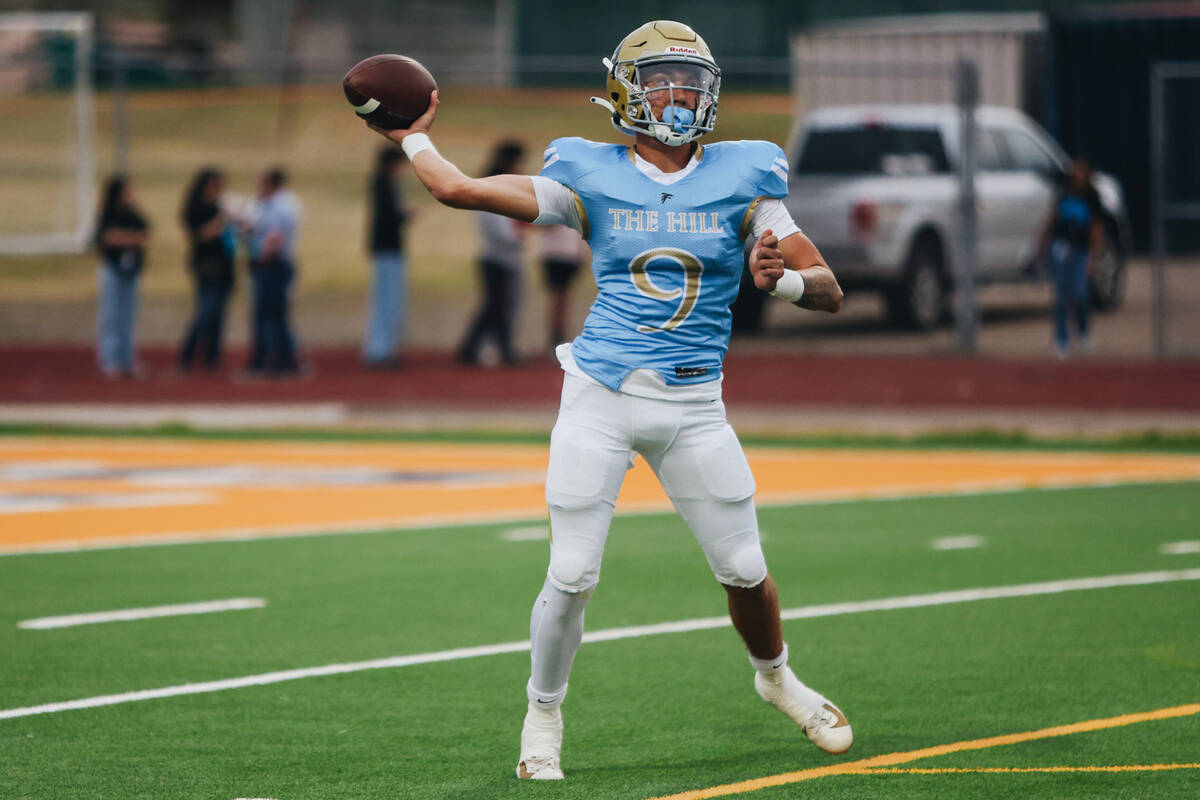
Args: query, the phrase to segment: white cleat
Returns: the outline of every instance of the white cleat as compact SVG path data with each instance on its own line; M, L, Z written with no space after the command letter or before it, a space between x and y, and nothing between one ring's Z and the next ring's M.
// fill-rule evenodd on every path
M799 725L814 744L829 753L840 754L848 750L853 742L852 730L844 714L834 704L799 681L790 668L786 667L777 672L778 680L773 680L760 672L755 673L755 689L760 696Z
M515 769L518 779L539 780L562 780L564 776L560 764L563 725L561 712L558 708L550 709L542 709L531 704L525 718L522 731L519 763Z

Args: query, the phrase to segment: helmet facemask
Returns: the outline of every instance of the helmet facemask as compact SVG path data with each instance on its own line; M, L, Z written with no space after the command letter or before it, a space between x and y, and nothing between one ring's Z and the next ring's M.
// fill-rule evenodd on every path
M614 112L614 122L620 130L628 134L644 133L669 146L677 146L693 141L714 128L720 84L720 71L711 60L700 56L673 54L656 54L614 63L606 59L611 78L621 83L629 94L624 114Z

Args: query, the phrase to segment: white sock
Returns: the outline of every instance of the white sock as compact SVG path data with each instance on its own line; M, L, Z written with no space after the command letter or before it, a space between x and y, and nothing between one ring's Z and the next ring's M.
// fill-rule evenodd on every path
M769 660L759 659L750 654L749 658L751 663L757 671L773 684L787 686L787 692L801 701L807 706L814 708L818 708L827 701L823 696L799 680L788 665L788 649L785 642L781 655Z
M594 591L594 586L580 593L566 592L554 586L547 580L535 601L531 615L531 676L527 686L527 696L532 706L545 709L556 709L565 697L569 673L582 639L585 607Z
M788 657L788 648L785 642L780 654L772 659L760 659L751 654L749 656L750 663L758 672L763 673L767 677L771 677L779 675L787 667Z

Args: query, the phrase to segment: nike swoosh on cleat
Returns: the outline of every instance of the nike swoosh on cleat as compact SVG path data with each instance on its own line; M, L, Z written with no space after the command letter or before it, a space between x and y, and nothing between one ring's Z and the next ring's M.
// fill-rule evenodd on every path
M828 703L826 703L822 707L835 715L837 719L837 723L831 727L842 727L848 725L848 721L839 709Z
M539 698L535 701L540 704L549 704L553 702L554 701L551 701L543 700Z

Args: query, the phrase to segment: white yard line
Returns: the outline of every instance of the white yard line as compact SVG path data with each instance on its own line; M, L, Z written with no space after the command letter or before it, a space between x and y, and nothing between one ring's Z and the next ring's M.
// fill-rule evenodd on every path
M549 528L545 525L532 525L507 528L500 532L500 538L505 541L514 542L537 541L545 542L549 540Z
M1159 552L1166 555L1174 555L1195 554L1200 553L1200 541L1181 541L1177 542L1164 543L1160 547Z
M518 641L363 661L294 669L240 677L79 699L0 711L0 719L17 718L187 695L209 693L307 678L458 660L529 651L529 641ZM1099 589L1200 580L1200 569L1103 576L1006 586L967 589L854 602L801 607L784 611L782 615L785 620L806 619L875 611L882 611ZM728 616L720 616L589 632L584 635L584 642L591 643L721 628L731 625Z
M18 628L42 630L120 621L129 621L164 617L203 614L237 610L260 608L267 606L264 598L234 598L223 600L115 610L31 619L18 622Z
M363 520L344 523L322 523L256 527L252 528L137 535L87 540L59 541L42 544L0 545L0 557L36 554L50 554L216 542L303 538L493 524L518 524L545 521L547 516L544 504L533 508L500 512L490 511L450 514L435 514L414 518ZM954 486L929 486L887 487L874 490L852 489L797 493L772 493L755 498L758 508L840 504L855 502L891 502L915 499L957 498L1017 493L1027 491L1058 491L1154 484L1170 484L1200 479L1199 471L1196 476L1130 476L1110 475L1061 479L1045 479L1035 482L1005 479L992 482L965 483ZM621 502L616 517L673 512L670 501L664 498L660 501Z
M956 536L942 537L932 540L930 544L931 548L935 550L955 550L979 548L986 544L986 538L978 535L962 535Z

